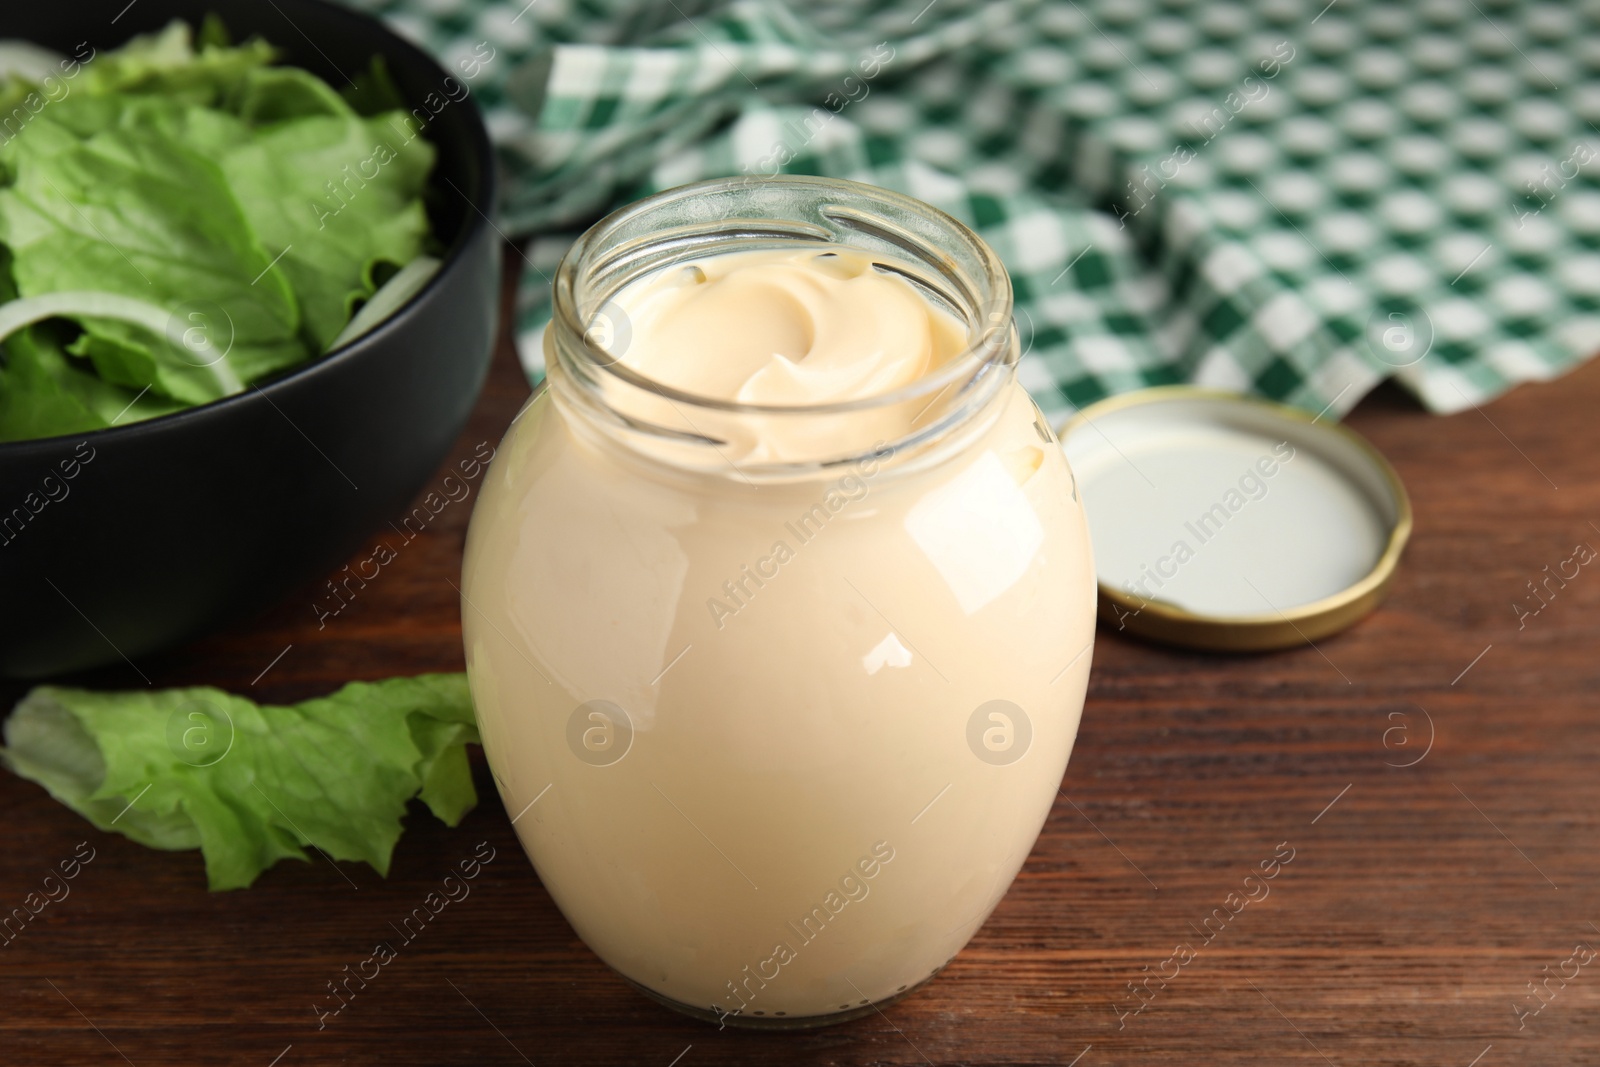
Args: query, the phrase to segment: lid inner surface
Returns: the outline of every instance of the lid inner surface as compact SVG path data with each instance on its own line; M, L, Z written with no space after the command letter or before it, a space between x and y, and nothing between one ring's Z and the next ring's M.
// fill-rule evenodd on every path
M1397 508L1369 457L1343 435L1242 402L1218 398L1187 398L1109 411L1075 427L1064 445L1078 480L1091 533L1099 582L1136 597L1164 601L1198 614L1219 617L1256 616L1291 609L1338 593L1369 575L1384 551Z

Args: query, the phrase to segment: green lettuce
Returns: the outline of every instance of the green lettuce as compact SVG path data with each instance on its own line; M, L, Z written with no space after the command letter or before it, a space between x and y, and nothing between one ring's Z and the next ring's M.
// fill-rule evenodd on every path
M408 801L417 796L444 823L454 826L477 802L464 745L479 741L465 675L439 674L347 685L331 695L288 706L266 706L208 687L103 693L49 686L36 687L21 700L6 723L0 758L14 773L37 783L96 826L157 849L201 849L211 890L246 888L266 869L284 857L305 860L308 845L338 860L362 860L386 876Z
M6 345L6 365L0 369L0 427L10 427L18 437L39 437L101 429L123 419L146 418L176 410L177 404L110 384L66 355L62 331L47 323L14 330ZM0 319L5 317L4 309L20 306L11 280L9 253L0 245Z
M83 66L81 91L98 96L154 94L202 106L224 106L251 73L269 65L277 56L270 44L256 38L236 46L230 45L221 23L212 16L202 28L198 41L188 24L176 20L159 32L137 36L118 48L96 56Z
M210 19L197 36L181 21L84 62L40 105L39 87L20 72L0 80L0 111L11 116L0 142L0 293L33 309L41 296L94 293L135 300L161 311L162 323L96 315L75 307L6 341L0 364L0 441L71 433L109 423L102 410L124 395L119 424L218 399L325 353L383 280L424 253L430 236L421 196L436 150L411 129L379 62L347 96L305 70L273 66L275 50L259 39L231 46L220 24ZM7 112L5 103L26 98L36 106Z
M262 129L248 142L222 152L219 164L254 231L272 250L287 249L277 266L300 299L308 343L319 353L327 349L352 316L355 305L375 292L373 272L379 263L405 264L418 255L429 226L417 193L435 161L432 145L420 138L407 140L405 130L382 117L362 119L341 102L347 113L336 115L309 115Z
M299 337L300 308L285 276L249 225L221 170L204 152L158 130L110 128L50 156L36 165L21 165L13 186L0 190L0 238L11 251L13 281L22 298L63 291L93 290L142 299L181 317L198 314L200 328L224 333L222 365L143 327L116 320L82 318L83 333L67 350L88 359L103 380L137 390L146 386L163 396L189 404L203 403L238 390L238 383L307 359L309 352ZM54 123L46 111L35 123L46 129Z
M109 383L69 356L57 332L44 324L19 331L6 342L7 366L0 374L0 426L8 427L19 439L89 431L168 413L180 409L179 403Z

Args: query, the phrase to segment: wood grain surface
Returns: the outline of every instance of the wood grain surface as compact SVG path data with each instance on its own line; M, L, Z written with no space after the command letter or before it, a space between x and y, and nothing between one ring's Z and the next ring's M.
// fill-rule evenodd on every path
M1525 387L1481 410L1435 418L1392 387L1369 396L1347 421L1390 456L1412 493L1417 527L1391 597L1375 615L1341 636L1282 654L1228 657L1155 648L1100 631L1082 729L1058 800L1018 881L977 937L933 983L882 1013L827 1030L775 1035L723 1031L683 1018L637 994L575 938L525 861L478 752L473 751L481 806L451 831L415 805L388 880L357 864L281 863L248 891L208 894L198 854L154 852L90 827L35 786L0 772L4 834L0 910L8 911L86 841L95 859L0 955L0 1061L8 1065L117 1063L296 1067L303 1064L891 1065L1424 1064L1452 1067L1600 1063L1600 958L1584 964L1580 943L1600 948L1600 854L1594 837L1600 794L1600 567L1586 567L1521 627L1512 603L1584 541L1600 546L1600 366L1590 365L1557 382ZM155 685L211 684L280 703L323 693L350 679L462 669L456 582L470 505L452 505L322 630L311 606L320 583L290 593L267 615L140 665ZM465 900L449 906L337 1015L318 1021L328 988L483 842L495 853ZM499 437L528 392L504 336L489 385L450 462ZM1269 888L1207 941L1201 927L1260 863L1293 850ZM125 666L72 680L104 688L140 685ZM23 689L2 684L6 707Z

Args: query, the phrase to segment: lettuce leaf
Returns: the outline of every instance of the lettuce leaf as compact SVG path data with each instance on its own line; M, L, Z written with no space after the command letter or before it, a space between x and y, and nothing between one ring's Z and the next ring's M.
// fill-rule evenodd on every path
M211 890L244 888L281 858L307 859L307 845L338 859L364 861L386 876L407 803L417 796L444 822L453 826L477 803L464 745L479 741L464 674L438 674L347 685L331 695L284 707L264 706L210 687L105 693L41 685L23 697L6 723L0 760L99 827L156 849L201 849Z
M110 384L66 356L62 331L48 323L22 328L5 339L6 358L0 365L0 442L52 436L104 428L122 419L146 418L176 410L177 404ZM10 275L10 254L0 245L0 318L4 317L4 308L15 308L17 296Z
M233 47L202 32L198 48L190 25L174 20L159 32L138 36L116 49L97 55L82 67L82 84L73 88L91 95L159 94L168 98L203 106L223 106L252 72L268 66L276 57L276 49L258 38Z
M291 119L313 116L347 116L351 110L344 98L323 80L304 70L296 68L266 68L251 71L244 79L230 110L252 126L266 125Z
M24 332L0 359L0 437L47 436L90 428L119 389L143 398L118 423L216 399L325 353L387 271L410 263L423 252L430 231L421 196L436 153L404 123L404 112L378 109L399 99L379 63L348 98L305 70L272 66L276 50L258 39L231 46L220 23L210 19L198 36L180 21L78 65L68 94L22 111L0 140L0 248L6 253L7 299L102 291L162 309L168 328L74 311L59 316L71 329L41 351L38 327ZM20 72L0 78L0 102L37 88Z
M407 107L403 96L394 82L381 55L374 55L366 70L356 74L351 84L341 91L341 95L359 115L368 117L394 111L405 112Z
M258 130L251 140L222 152L219 163L254 232L273 250L287 249L278 265L301 301L308 343L318 353L325 351L351 318L354 305L374 293L372 270L379 261L403 266L419 255L429 227L419 194L436 157L434 147L419 137L412 139L396 115L361 118L335 95L344 115L308 115Z
M11 250L13 279L22 297L62 291L95 290L136 298L165 308L177 316L212 310L213 327L231 335L224 358L236 379L246 381L309 356L299 338L300 310L286 278L250 228L220 169L202 153L206 146L187 144L154 129L111 128L38 161L24 160L13 185L0 191L0 237ZM85 333L69 350L90 359L104 380L192 404L215 400L229 391L207 361L146 329L118 321L88 318L81 320ZM48 126L52 121L46 113L35 124Z
M41 324L24 329L6 340L6 363L0 370L0 441L21 440L83 432L168 413L182 407L178 403L107 382L67 354L57 332Z

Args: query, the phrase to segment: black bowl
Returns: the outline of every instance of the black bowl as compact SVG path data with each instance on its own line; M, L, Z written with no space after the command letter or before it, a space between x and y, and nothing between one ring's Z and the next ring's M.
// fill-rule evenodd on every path
M494 158L483 123L470 97L445 106L424 129L439 155L426 203L435 234L446 249L443 266L427 287L374 331L258 389L150 421L73 436L0 444L0 676L35 677L136 658L255 611L348 558L379 525L399 512L435 472L463 426L486 377L497 316L499 250L488 218L494 195ZM0 37L23 38L70 55L85 41L101 52L180 17L196 25L214 10L238 39L257 34L283 50L285 62L311 70L337 87L380 54L408 105L461 84L430 58L371 18L318 0L94 0L90 2L9 5L0 18Z

